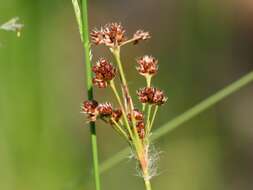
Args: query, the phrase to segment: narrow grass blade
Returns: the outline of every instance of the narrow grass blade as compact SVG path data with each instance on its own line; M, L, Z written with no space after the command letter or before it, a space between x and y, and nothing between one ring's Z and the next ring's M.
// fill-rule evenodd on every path
M72 0L72 2L74 9L81 37L82 42L83 42L85 61L86 72L84 74L86 77L86 84L88 99L91 100L93 99L93 90L92 77L90 47L89 36L88 13L87 0L81 0L80 2L80 6L79 8L78 0ZM98 153L97 142L96 127L94 122L90 122L89 124L91 137L92 153L93 157L93 167L95 180L96 190L100 190L100 185L99 166Z

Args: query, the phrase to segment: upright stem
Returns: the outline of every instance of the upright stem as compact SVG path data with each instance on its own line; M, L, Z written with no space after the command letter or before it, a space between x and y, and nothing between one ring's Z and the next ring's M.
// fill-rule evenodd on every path
M80 1L81 5L82 27L82 31L83 37L82 35L84 51L85 59L86 73L85 71L86 78L86 82L88 99L91 100L93 99L93 94L92 75L91 67L90 54L90 48L89 37L88 18L88 13L87 0L82 0ZM98 153L97 142L96 127L94 122L90 122L89 127L90 125L91 140L92 148L93 160L93 164L94 174L95 180L96 190L100 190L100 183L99 168Z
M145 183L146 190L152 190L150 180L148 180L144 179L144 183Z

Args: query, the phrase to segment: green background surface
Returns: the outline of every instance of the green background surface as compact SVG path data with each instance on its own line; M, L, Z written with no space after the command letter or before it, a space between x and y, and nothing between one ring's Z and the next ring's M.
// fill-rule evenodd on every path
M85 122L85 118L80 112L80 104L86 97L84 76L83 53L73 9L70 0L0 0L0 24L18 15L25 26L19 39L13 32L0 31L0 190L88 190L94 189L89 131ZM135 69L136 64L135 59L145 54L151 54L159 59L159 73L154 80L155 85L165 90L168 96L168 103L160 109L155 129L218 90L252 70L253 27L252 22L253 5L250 0L237 1L201 0L111 0L101 1L95 0L89 2L89 12L90 28L99 27L109 22L121 22L130 36L138 29L149 30L153 38L137 46L127 46L122 49L122 58L132 93L145 84L143 78L138 75ZM154 142L160 152L159 175L152 180L154 190L253 190L253 153L252 149L253 143L253 86L249 85L199 116L186 123L176 130ZM122 163L102 174L102 188L111 190L144 189L142 181L136 174L134 162L126 158ZM104 161L126 146L123 140L117 136L111 128L98 122L98 138L100 162ZM113 60L108 50L104 47L92 46L93 64L100 56ZM95 89L95 99L116 103L109 90Z

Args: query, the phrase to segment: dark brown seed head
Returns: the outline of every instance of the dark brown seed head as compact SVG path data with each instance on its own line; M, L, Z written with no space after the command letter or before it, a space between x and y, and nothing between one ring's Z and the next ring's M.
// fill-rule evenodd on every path
M141 103L147 103L151 104L160 105L164 104L167 100L167 98L162 91L156 88L152 87L146 87L138 90L137 93L139 99Z
M89 113L94 113L98 105L98 102L94 100L86 100L88 101L84 101L81 108L82 109L82 113L86 113L91 114Z
M133 117L134 117L136 121L143 121L144 117L143 113L137 109L134 109L133 112ZM132 118L131 113L128 113L127 116L130 121L132 120Z
M122 110L120 109L114 109L112 112L111 118L116 122L118 122L120 119L122 115Z
M151 56L146 55L137 60L138 66L136 68L139 73L144 76L151 75L151 76L156 74L158 70L158 60Z
M117 23L110 23L105 26L103 31L104 33L104 39L105 45L110 46L120 45L124 40L125 42L125 31L122 26L121 24Z
M138 44L140 42L138 41L145 40L146 40L152 37L150 36L149 32L144 32L143 30L139 30L137 31L136 32L133 36L134 42L134 44Z
M115 77L116 73L116 68L110 63L103 58L102 58L92 67L92 71L95 73L95 77L93 79L93 84L99 87L99 88L103 88L107 86L107 82L111 80Z
M159 105L160 105L164 104L167 100L167 98L164 94L164 92L158 89L156 89L154 94L153 99L154 104Z
M97 110L98 102L94 100L86 100L88 101L84 101L81 107L81 112L87 114L88 120L93 121L95 121L98 114Z
M113 111L112 105L109 103L101 103L103 104L99 104L97 107L97 108L99 115L104 116L111 116Z
M99 30L92 30L91 35L90 33L92 42L96 45L103 44L109 47L112 47L119 46L126 40L125 35L125 31L120 23L110 23L106 25Z

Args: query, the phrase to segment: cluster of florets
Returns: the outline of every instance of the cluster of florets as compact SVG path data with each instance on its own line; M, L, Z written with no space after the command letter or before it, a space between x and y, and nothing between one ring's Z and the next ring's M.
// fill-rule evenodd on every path
M109 81L113 80L116 74L116 68L110 63L103 58L101 58L92 68L93 73L94 71L95 77L93 79L93 84L98 87L100 88L104 88L107 87Z
M146 87L139 89L137 92L138 97L140 102L145 103L151 104L160 105L164 104L167 100L167 97L165 96L163 91L157 88L151 87Z
M88 120L94 122L99 117L105 119L109 119L110 123L113 120L117 122L121 119L122 113L123 112L119 109L113 109L111 103L98 103L97 101L93 100L86 100L88 101L84 101L81 107L81 112L87 115Z
M137 60L138 66L136 68L139 73L140 74L144 76L148 76L149 75L151 76L156 74L158 70L158 60L155 58L151 56L146 55L142 57Z
M119 46L123 45L127 43L133 42L133 44L137 44L140 40L145 40L150 38L150 36L148 32L145 32L141 30L139 30L134 34L132 38L128 40L126 36L125 35L125 31L121 24L117 23L112 23L105 25L106 26L100 28L99 30L97 29L92 30L91 35L91 39L93 43L97 45L102 44L107 45L105 46L112 47Z

